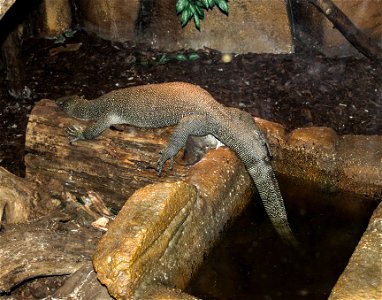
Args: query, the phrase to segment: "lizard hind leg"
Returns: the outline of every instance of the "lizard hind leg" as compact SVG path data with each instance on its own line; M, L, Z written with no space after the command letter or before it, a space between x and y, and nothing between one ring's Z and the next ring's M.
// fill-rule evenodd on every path
M193 115L184 117L180 120L173 133L170 139L168 146L161 151L161 156L157 163L157 168L158 176L161 176L163 169L164 165L168 159L170 161L170 169L172 169L174 162L175 157L180 150L186 145L187 140L189 136L203 136L208 134L206 127L206 120L204 116L191 116Z
M266 137L264 133L260 130L255 121L254 117L249 113L233 107L228 107L227 110L230 117L236 119L240 122L244 122L248 126L252 126L252 130L256 141L260 142L267 149L268 155L268 156L271 160L273 157L270 146Z

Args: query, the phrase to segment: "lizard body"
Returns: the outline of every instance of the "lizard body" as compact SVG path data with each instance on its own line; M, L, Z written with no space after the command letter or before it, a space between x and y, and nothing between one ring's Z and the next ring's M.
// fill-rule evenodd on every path
M283 240L296 247L297 243L289 226L283 200L270 162L269 147L265 138L256 125L250 114L235 108L226 107L216 101L207 91L196 85L180 82L170 82L172 83L152 84L115 90L96 99L89 101L78 96L68 96L57 99L57 104L69 115L76 118L96 121L85 129L77 126L69 127L68 132L72 140L83 139L94 139L110 126L118 124L128 124L140 127L155 128L177 125L167 147L162 150L157 169L160 176L166 160L170 160L172 166L173 160L180 149L184 147L189 136L204 136L211 134L224 144L236 152L245 165L258 190L266 211L273 225Z

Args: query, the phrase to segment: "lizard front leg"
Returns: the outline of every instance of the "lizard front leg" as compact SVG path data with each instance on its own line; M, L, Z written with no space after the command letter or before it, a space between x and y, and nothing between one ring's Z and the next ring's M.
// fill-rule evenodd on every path
M161 176L164 165L167 160L170 160L170 170L173 167L174 159L177 154L186 144L187 140L189 136L203 136L208 134L207 129L206 122L206 118L201 116L191 116L193 115L182 118L176 127L170 139L168 146L161 151L161 156L157 163L157 171L159 176Z
M66 131L69 136L70 141L73 142L77 140L91 139L95 139L97 137L105 130L112 125L112 119L111 117L106 115L106 116L102 117L96 121L96 122L91 125L86 127L85 129L81 126L77 125L73 125L67 128Z

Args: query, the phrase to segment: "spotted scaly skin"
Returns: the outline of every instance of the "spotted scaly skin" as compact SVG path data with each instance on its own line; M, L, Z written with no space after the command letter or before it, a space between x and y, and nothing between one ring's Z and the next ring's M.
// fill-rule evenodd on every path
M110 126L117 124L128 124L139 127L156 128L177 125L168 145L161 153L157 166L159 176L166 161L170 160L171 164L179 150L184 147L189 136L203 136L211 134L224 144L236 152L245 165L258 190L266 211L275 228L283 240L287 243L296 246L297 244L289 225L283 200L270 162L269 147L265 138L256 125L251 115L238 109L226 107L217 102L207 91L198 86L182 82L167 83L139 86L115 90L96 99L90 101L78 96L67 96L56 100L57 104L69 115L76 118L96 121L85 129L78 126L71 126L67 131L72 141L82 139L94 139Z

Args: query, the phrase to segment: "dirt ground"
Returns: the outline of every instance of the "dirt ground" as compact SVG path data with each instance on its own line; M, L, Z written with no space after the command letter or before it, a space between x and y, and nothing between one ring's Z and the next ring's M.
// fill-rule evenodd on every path
M248 111L254 115L283 124L289 129L307 126L330 126L340 134L382 134L382 65L365 59L343 58L328 58L315 54L306 53L287 55L257 54L233 55L229 63L223 62L221 53L210 49L197 50L200 58L194 61L179 61L172 58L181 53L192 54L192 50L175 53L163 53L145 46L128 43L113 43L79 32L72 38L68 39L62 44L58 44L51 40L29 40L23 44L23 60L25 64L26 84L31 91L31 99L15 100L8 94L5 67L0 74L0 164L19 176L24 174L24 139L28 115L35 102L43 98L53 99L68 94L81 94L90 99L114 89L128 86L169 81L186 81L200 85L208 90L216 99L229 106L234 106ZM71 49L69 44L82 43L81 47L75 51L52 53L52 49L65 45L66 50ZM164 58L171 58L166 64Z

